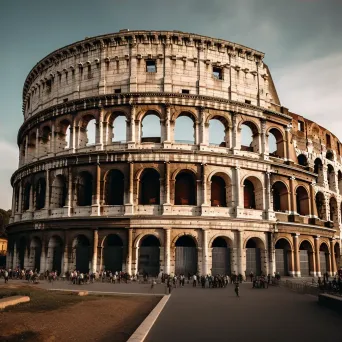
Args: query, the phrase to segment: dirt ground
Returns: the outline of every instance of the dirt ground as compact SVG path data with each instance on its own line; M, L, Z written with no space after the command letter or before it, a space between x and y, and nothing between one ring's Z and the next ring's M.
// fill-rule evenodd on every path
M7 341L11 342L18 341L46 342L61 341L113 341L117 342L126 341L155 306L162 297L152 296L92 296L80 297L74 294L60 293L26 287L5 288L0 286L0 297L8 296L8 294L29 294L32 298L31 303L18 305L0 312L0 341Z

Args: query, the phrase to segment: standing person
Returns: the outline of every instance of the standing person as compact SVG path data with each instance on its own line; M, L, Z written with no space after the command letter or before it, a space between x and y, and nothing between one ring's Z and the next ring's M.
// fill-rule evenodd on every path
M235 292L237 297L239 297L239 284L237 281L235 284Z
M250 273L250 280L252 283L254 275L253 271L252 270Z
M193 276L193 287L196 287L197 283L197 277L195 273Z
M4 277L5 283L8 283L9 274L6 268L4 271Z

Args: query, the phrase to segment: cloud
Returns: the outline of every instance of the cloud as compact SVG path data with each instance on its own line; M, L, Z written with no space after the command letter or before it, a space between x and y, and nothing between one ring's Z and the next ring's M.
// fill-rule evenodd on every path
M296 65L290 65L280 68L275 68L271 70L282 105L286 107L291 111L301 115L311 120L315 121L319 124L328 129L342 140L342 125L341 106L340 102L342 85L342 51L338 53L334 53L322 58L300 63Z
M19 152L17 147L5 141L0 141L0 170L13 170L17 169L19 160Z

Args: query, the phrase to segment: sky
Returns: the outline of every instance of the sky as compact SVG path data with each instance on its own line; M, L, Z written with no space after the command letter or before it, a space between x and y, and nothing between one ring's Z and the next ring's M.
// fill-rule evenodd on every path
M81 0L57 0L12 0L2 2L0 8L0 202L0 208L9 209L11 205L12 189L10 185L10 177L18 165L18 149L16 144L17 132L23 121L22 110L22 88L27 74L38 61L54 50L84 38L118 31L122 29L163 30L175 30L201 34L234 42L256 49L265 53L264 61L269 67L282 105L316 122L330 130L342 140L342 108L341 104L342 80L342 0L190 0Z

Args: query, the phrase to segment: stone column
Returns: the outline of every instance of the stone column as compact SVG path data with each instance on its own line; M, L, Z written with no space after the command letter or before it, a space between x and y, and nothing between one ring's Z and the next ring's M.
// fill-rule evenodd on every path
M290 192L291 190L290 199L290 214L295 214L297 213L296 202L295 183L294 185L295 177L294 178L293 176L289 178L290 182Z
M267 141L266 128L266 120L261 120L261 146L260 151L264 157L264 158L269 155L268 151Z
M29 206L29 211L32 212L34 211L34 197L35 193L34 184L33 182L31 185L30 191Z
M317 212L317 210L315 198L315 193L314 186L317 184L314 182L312 182L310 188L310 199L311 213L311 217L318 217Z
M28 161L28 135L26 135L25 140L25 155L23 163L24 161L25 165Z
M47 246L46 245L45 240L43 237L42 242L41 256L40 261L40 273L42 273L46 271L46 257L47 259L46 250Z
M267 220L271 220L275 218L273 211L273 209L271 203L271 185L270 178L271 174L270 172L266 172L265 175L265 202L266 218Z
M96 167L96 180L95 195L93 196L92 205L92 211L91 216L99 216L101 215L100 210L100 202L101 182L101 170L99 162Z
M56 135L55 130L55 122L53 121L51 125L51 133L50 146L49 150L50 154L54 155L55 153L55 133Z
M127 264L126 269L128 274L132 275L132 261L133 243L133 232L132 228L128 228L128 238L127 255Z
M35 149L34 156L37 160L39 156L39 128L37 128L36 131L36 136Z
M66 207L67 213L66 213L69 218L71 215L72 209L73 203L72 205L73 194L73 190L72 192L73 187L72 176L72 171L71 167L69 167L68 172L68 190Z
M201 121L200 122L200 135L199 144L205 146L209 145L208 144L206 137L207 137L207 126L205 122L205 116L204 107L200 107L198 111L199 117Z
M206 276L208 273L208 230L206 229L202 229L203 234L203 238L202 257L202 275Z
M164 273L169 274L170 274L171 255L171 229L169 228L165 228L164 230L165 238L164 245L165 243L165 248L164 250L165 254L164 259L165 257L165 262Z
M136 105L132 104L131 105L131 110L129 123L130 127L130 135L128 143L128 148L134 148L136 139L135 138L135 125L136 109Z
M62 257L63 262L62 267L62 271L64 274L69 271L69 247L66 240L65 239L65 244L63 254L63 259Z
M50 173L48 168L46 171L46 184L45 201L45 208L47 211L47 215L49 215L50 203L50 181L49 177Z
M233 112L232 115L232 145L231 147L234 153L234 150L238 150L241 148L239 138L238 126L237 121L237 114Z
M99 117L97 122L96 123L96 150L102 150L103 148L103 121L105 110L102 108L101 108L99 113Z
M316 275L317 277L321 277L320 260L320 252L319 248L320 236L316 236L314 239L315 254L316 268Z
M125 204L125 215L129 215L133 214L134 204L134 166L133 162L130 162L129 165L129 177L128 196L128 203Z
M290 134L291 126L287 126L285 129L286 144L285 148L286 154L286 159L284 160L291 161L292 161L290 155L290 140L291 142Z
M237 231L236 237L237 237L236 245L237 247L237 275L240 274L244 275L243 264L247 260L243 260L243 259L245 255L243 248L243 242L242 235L241 231ZM245 267L246 269L246 264Z
M19 191L18 206L18 214L20 215L22 212L22 180L20 180L19 185Z
M167 162L164 164L165 168L164 185L165 197L165 201L163 204L163 215L166 215L171 213L170 191L171 184L170 183L170 164L171 163Z
M208 191L207 187L208 183L207 182L207 169L206 164L203 164L202 167L202 203L201 207L202 207L201 211L202 215L205 215L208 210L208 208L210 205L208 202L207 198L208 196Z
M199 126L199 122L197 119L194 123L195 139L194 138L195 142L195 145L199 145L200 143L199 133L200 129L199 128L200 124Z
M169 103L165 104L165 112L166 116L165 125L165 140L163 141L164 145L164 147L169 147L171 144L171 121L170 123L171 117L171 108Z
M296 278L301 276L300 265L300 256L299 245L298 240L299 234L294 234L293 237L294 255L294 270Z
M331 276L335 275L337 271L336 267L336 263L334 249L334 239L331 239L330 242L330 257L331 271L330 269Z
M290 254L291 252L291 270L289 272L290 276L294 277L296 276L295 273L296 275L295 268L295 264L294 249L291 249Z
M18 259L17 259L18 257L17 252L16 243L14 243L13 256L13 267L14 269L17 268Z
M93 250L92 267L92 272L95 273L97 269L97 257L98 239L98 231L96 228L93 233Z
M243 197L240 191L240 181L241 183L240 176L240 167L238 166L236 167L235 168L235 183L233 188L232 186L232 206L235 207L236 213L235 213L237 218L239 215L239 210L243 208L244 207L243 202Z
M269 272L271 275L271 276L275 274L276 270L276 266L275 251L274 237L273 233L269 232L271 233L266 233L268 241L268 249L269 256L268 254L269 268Z

